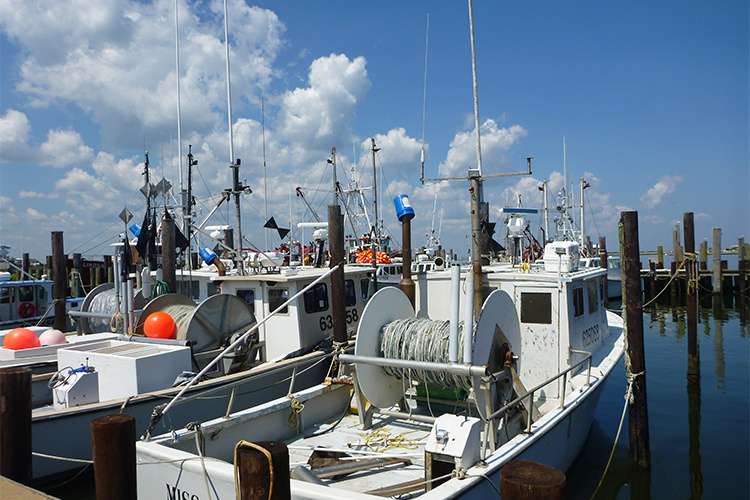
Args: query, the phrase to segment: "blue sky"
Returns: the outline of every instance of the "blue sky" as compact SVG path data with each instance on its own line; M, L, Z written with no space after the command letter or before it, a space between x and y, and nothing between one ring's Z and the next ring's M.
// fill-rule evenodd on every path
M563 141L566 137L569 181L577 186L581 176L593 186L587 190L586 231L595 239L606 235L609 248L617 248L617 223L621 209L639 211L641 250L671 246L672 229L688 210L694 212L697 242L711 238L711 227L723 227L725 247L750 236L749 71L748 2L494 2L477 0L474 4L480 115L484 174L525 170L526 156L534 156L531 176L487 180L484 191L495 221L497 209L520 196L525 207L541 206L538 187L545 178L551 186L550 204L562 185ZM431 226L436 191L442 245L467 255L468 185L463 182L419 184L427 14L429 18L425 122L426 176L463 175L476 164L467 2L244 2L229 1L235 156L242 159L242 175L254 192L243 201L243 233L259 246L264 246L261 98L264 102L269 214L286 226L291 215L296 222L303 209L292 190L301 185L322 215L332 171L326 161L336 146L340 181L354 168L363 185L371 186L370 137L377 139L381 217L399 241L400 233L390 198L408 193L415 209L413 244L422 245ZM144 143L157 179L164 175L178 185L174 27L174 1L83 0L50 2L0 0L0 242L40 260L50 253L50 231L65 231L65 251L101 256L122 226L117 216L125 205L140 219L145 205L141 193ZM229 182L222 2L179 0L183 156L191 143L200 163L194 186L201 214L206 215ZM212 224L234 223L233 208L221 210Z

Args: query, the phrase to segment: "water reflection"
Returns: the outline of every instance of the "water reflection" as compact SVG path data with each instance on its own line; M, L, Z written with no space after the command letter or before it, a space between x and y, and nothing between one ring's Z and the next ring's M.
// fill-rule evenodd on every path
M688 403L689 439L689 462L690 484L690 499L700 499L703 497L704 487L703 475L701 463L700 440L701 404L701 395L700 382L694 382L688 381L687 385Z

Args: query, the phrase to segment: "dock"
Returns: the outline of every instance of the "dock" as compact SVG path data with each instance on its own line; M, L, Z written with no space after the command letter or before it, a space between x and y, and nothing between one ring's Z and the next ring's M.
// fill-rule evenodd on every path
M0 498L7 500L55 500L56 498L21 484L0 475Z

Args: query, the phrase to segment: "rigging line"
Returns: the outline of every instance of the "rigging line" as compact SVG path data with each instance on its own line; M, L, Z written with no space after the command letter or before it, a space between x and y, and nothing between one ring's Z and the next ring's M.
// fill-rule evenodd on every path
M597 236L601 236L601 233L598 227L598 224L596 220L594 212L592 208L590 208L590 213L594 222L597 232ZM584 196L590 201L590 198L588 194L584 191ZM591 207L590 203L589 202L588 206Z

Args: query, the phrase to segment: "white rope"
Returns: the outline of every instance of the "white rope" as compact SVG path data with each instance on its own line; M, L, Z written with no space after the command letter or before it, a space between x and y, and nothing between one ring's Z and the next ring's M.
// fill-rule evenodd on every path
M383 326L381 330L380 344L381 356L385 358L443 363L449 363L449 337L450 325L448 321L436 321L420 318L396 320ZM467 390L471 389L471 377L442 372L438 372L415 369L405 370L398 368L384 367L385 372L398 379L411 378L420 382L426 382L448 387L460 387ZM458 344L463 345L463 323L460 323ZM461 352L459 361L463 361Z

